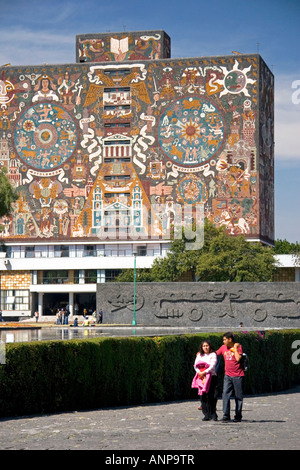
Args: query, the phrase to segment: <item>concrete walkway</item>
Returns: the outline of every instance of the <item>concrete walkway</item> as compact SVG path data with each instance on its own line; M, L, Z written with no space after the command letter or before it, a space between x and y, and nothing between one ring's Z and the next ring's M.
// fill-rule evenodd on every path
M300 385L283 393L244 397L243 418L242 423L202 421L202 412L197 410L198 401L185 401L129 407L122 407L36 416L0 419L0 450L98 450L107 451L101 454L113 456L111 451L115 451L115 457L118 451L129 451L125 455L138 455L138 450L169 451L178 452L179 449L187 451L192 455L198 450L300 450ZM219 418L222 418L222 403L220 399L217 407Z

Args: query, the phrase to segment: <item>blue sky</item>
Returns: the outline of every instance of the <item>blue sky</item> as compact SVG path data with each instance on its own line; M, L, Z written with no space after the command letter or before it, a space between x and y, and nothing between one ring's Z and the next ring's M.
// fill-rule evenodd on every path
M152 0L148 2L137 0L46 0L15 0L11 3L7 0L0 0L0 65L8 63L12 65L32 65L75 62L75 38L77 34L108 32L149 30L162 29L171 37L171 54L172 58L230 54L234 51L249 53L259 52L275 76L275 239L286 239L292 242L300 240L300 213L299 209L300 165L300 0L216 0L212 2L205 0Z

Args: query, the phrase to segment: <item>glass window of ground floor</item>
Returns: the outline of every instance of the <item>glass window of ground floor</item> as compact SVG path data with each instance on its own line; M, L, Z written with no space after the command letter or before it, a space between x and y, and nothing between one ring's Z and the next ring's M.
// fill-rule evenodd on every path
M16 311L25 310L30 310L30 299L29 290L20 290L14 289L16 290L1 290L1 310L11 310L9 311L18 310Z

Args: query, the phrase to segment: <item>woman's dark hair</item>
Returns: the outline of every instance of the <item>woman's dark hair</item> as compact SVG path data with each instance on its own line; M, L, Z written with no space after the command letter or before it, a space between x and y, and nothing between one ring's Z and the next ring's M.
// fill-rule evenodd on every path
M199 347L199 351L200 355L204 355L205 354L203 350L203 346L205 342L206 343L209 345L210 351L209 351L210 353L215 352L214 348L211 342L212 341L207 340L203 340L200 345Z

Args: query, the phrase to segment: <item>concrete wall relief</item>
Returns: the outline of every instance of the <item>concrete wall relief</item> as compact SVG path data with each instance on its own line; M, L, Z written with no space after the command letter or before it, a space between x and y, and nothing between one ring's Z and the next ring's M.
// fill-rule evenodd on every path
M241 321L247 326L293 326L299 326L300 320L300 295L296 285L291 283L230 283L136 283L136 300L137 324L143 325L196 326L224 326L237 327ZM129 323L133 309L133 283L114 283L104 286L98 285L97 301L106 313L105 322L118 323L122 322Z

